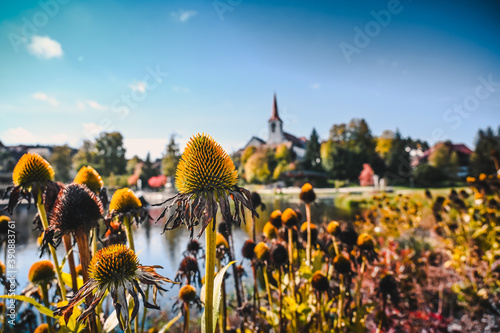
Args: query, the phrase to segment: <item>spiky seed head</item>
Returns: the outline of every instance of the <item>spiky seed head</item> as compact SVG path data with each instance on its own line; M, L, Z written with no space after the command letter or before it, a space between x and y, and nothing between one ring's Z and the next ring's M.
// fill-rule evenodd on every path
M256 244L251 240L246 240L242 249L242 254L244 258L249 259L253 259L255 255L254 248L255 250Z
M268 260L270 255L270 250L266 243L262 242L259 242L255 247L254 251L255 255L258 260Z
M311 284L313 288L320 292L326 291L328 290L329 284L327 277L320 271L317 271L313 274Z
M82 167L77 174L73 182L79 184L85 184L93 193L99 194L100 191L104 184L102 179L98 172L91 166L82 166Z
M283 224L288 227L292 227L298 224L298 218L297 214L293 209L289 208L288 208L282 213L281 218Z
M80 264L75 267L75 271L77 275L83 276L83 272L81 264Z
M316 199L316 195L311 184L309 183L307 183L302 186L301 191L299 196L302 201L306 203L310 203L314 201Z
M195 300L196 296L197 296L196 291L194 287L188 284L182 287L179 292L179 297L183 302L188 303L194 300Z
M369 234L365 233L364 233L360 235L359 234L357 241L357 246L362 250L373 250L375 245L375 241L374 240Z
M479 181L484 181L487 177L487 175L483 173L482 172L479 176Z
M0 263L0 276L3 276L5 273L5 266L3 262L1 260Z
M48 260L45 260L34 263L29 270L28 277L29 281L37 285L45 285L55 278L55 268L52 262Z
M221 247L226 248L226 250L229 246L228 243L226 239L221 233L217 233L216 238L216 248Z
M218 190L226 190L237 184L237 172L231 159L218 143L210 136L204 134L198 134L192 137L188 143L180 160L176 172L176 186L180 193L206 192L210 192Z
M53 181L55 173L51 165L41 156L35 153L26 153L20 158L13 171L12 177L15 186L20 186L24 188L31 188L33 185L47 182L48 181Z
M272 212L270 216L270 221L276 228L280 228L282 225L282 213L280 210L276 210Z
M9 223L10 219L9 217L5 215L1 215L0 218L0 234L7 234L9 229Z
M263 229L263 233L265 234L268 239L273 239L277 237L278 230L277 229L271 222L267 222L264 227Z
M338 273L345 274L349 273L351 270L351 263L349 259L343 255L339 254L334 258L333 263L335 269Z
M100 285L105 285L115 283L119 283L123 281L133 279L136 275L139 266L139 262L137 256L131 249L124 245L120 244L109 246L98 251L92 259L89 268L89 278L95 280Z
M272 245L271 250L271 259L274 264L280 266L286 265L288 262L288 252L285 246L284 246L280 243L276 243Z
M327 226L327 231L329 234L333 236L337 235L340 231L340 224L336 221L331 221Z
M54 205L53 212L51 215L50 225L48 230L56 229L62 233L73 232L77 230L89 230L98 225L98 221L102 218L103 208L101 201L97 196L84 185L80 184L69 184L60 192Z
M126 213L139 208L142 206L140 199L135 195L133 191L128 188L123 188L118 190L114 193L110 202L109 208L111 212Z
M301 226L301 232L303 232L307 231L307 222L304 222ZM311 231L314 230L316 230L317 233L317 226L315 224L311 223L310 222L310 227Z
M46 323L44 323L40 325L35 329L34 333L50 333L49 330L48 324Z

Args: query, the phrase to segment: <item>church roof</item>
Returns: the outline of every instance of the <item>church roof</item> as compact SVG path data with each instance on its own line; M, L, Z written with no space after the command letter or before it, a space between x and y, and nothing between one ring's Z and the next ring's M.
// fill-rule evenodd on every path
M280 120L281 122L281 120L278 113L278 108L277 103L276 94L274 94L273 106L271 118L270 117L269 121Z

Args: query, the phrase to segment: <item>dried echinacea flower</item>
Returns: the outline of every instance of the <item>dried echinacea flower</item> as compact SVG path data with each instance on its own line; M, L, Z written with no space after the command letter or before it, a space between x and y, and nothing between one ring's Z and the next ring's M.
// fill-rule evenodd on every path
M93 300L86 310L76 319L79 321L85 320L94 310L104 297L108 291L111 296L118 316L119 326L123 330L128 328L129 322L133 321L137 315L139 310L139 300L138 293L142 296L145 308L160 309L156 304L156 296L158 290L167 291L158 284L165 282L175 283L171 280L156 273L155 268L163 268L160 266L141 266L135 253L131 249L124 245L113 245L106 248L100 249L92 259L89 269L89 279L69 301L68 305L57 308L54 312L54 315L63 316L67 323L73 312L73 308L79 304L85 298L91 296ZM149 303L140 284L153 286L154 292L153 300L155 304ZM126 295L127 293L133 298L133 309L129 319L129 306Z
M31 266L28 274L28 278L31 283L40 287L42 291L42 298L44 303L46 307L50 307L50 302L48 294L48 286L52 280L54 280L56 276L55 268L52 262L48 260L44 260L35 263ZM47 318L48 331L52 333L52 323L51 318Z
M44 158L37 154L33 153L26 153L20 158L13 171L12 177L14 186L8 187L3 198L9 197L8 206L3 210L7 210L11 215L13 213L13 209L24 199L26 199L30 205L32 195L37 200L38 195L41 195L48 183L52 182L54 178L54 171L52 167Z
M187 333L189 329L190 311L190 307L192 304L197 305L199 311L201 310L202 304L201 299L197 296L196 289L191 285L187 284L180 289L178 297L176 301L173 306L174 310L177 310L179 303L182 303L182 307L181 310L184 317L184 328L182 332Z

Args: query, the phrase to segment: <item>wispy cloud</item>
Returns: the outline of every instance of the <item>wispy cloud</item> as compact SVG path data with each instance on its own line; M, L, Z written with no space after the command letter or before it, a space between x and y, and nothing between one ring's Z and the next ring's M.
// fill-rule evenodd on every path
M129 85L130 88L134 91L145 92L146 88L146 83L142 81L138 81L140 82L135 82Z
M62 57L63 51L60 43L54 40L47 36L40 36L36 35L31 38L30 42L27 46L28 51L32 54L38 56L38 57L47 59L54 58Z
M173 17L181 22L186 22L192 18L193 17L197 15L197 11L191 10L180 10L177 12L172 12L171 15Z
M97 137L103 130L103 127L94 123L83 123L82 125L84 133L84 137L89 138L89 139Z
M103 111L108 109L108 107L104 105L102 105L96 101L94 100L87 100L86 103L89 107L97 110L101 110Z
M62 133L47 135L36 134L22 127L8 129L2 133L2 141L7 144L36 144L34 143L43 144L61 144L68 143L69 139L66 134Z
M311 85L310 88L313 89L318 89L322 86L321 85L320 83L315 83Z
M47 102L51 105L54 106L58 106L59 103L58 100L52 97L47 96L46 94L41 92L38 92L34 94L31 96L35 99Z

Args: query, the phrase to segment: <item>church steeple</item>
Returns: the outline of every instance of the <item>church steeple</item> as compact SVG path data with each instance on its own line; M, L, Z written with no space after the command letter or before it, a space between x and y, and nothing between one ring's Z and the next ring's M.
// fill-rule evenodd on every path
M273 102L273 107L271 117L268 122L269 124L269 131L268 144L279 144L284 142L283 122L279 116L277 102L276 94L275 92Z
M273 107L272 112L271 119L270 117L269 121L278 120L282 121L281 120L278 113L278 108L277 104L276 93L274 93Z

